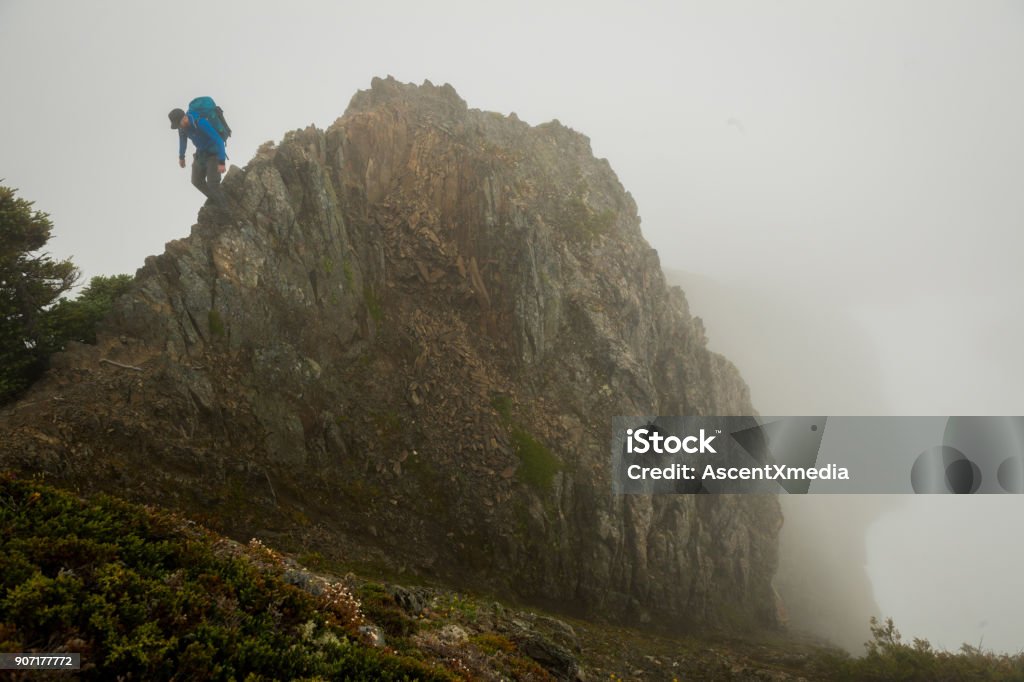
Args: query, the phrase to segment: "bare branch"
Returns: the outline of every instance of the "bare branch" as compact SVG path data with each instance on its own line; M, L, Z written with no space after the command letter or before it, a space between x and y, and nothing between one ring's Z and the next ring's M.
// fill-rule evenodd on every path
M126 369L142 372L142 368L130 365L124 364L104 358L101 358L98 362L107 364Z

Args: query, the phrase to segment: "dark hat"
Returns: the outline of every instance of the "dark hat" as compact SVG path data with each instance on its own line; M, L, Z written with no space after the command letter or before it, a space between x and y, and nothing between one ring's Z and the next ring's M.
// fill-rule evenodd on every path
M170 127L173 129L179 129L181 120L185 115L185 111L179 108L176 108L169 112L168 116L170 120Z

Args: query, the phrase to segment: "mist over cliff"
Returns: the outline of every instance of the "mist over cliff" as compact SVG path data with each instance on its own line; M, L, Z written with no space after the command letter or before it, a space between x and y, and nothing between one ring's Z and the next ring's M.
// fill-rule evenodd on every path
M801 415L1013 414L1017 396L1011 384L993 380L985 368L998 365L1011 377L1017 364L1004 350L1014 335L991 332L990 340L972 345L969 338L1007 325L986 308L966 309L964 296L942 295L942 316L963 317L969 335L945 334L928 322L934 318L931 295L921 300L897 286L888 292L877 282L867 283L858 307L816 286L725 272L717 278L670 270L668 279L684 288L692 310L706 324L710 347L733 360L751 387L752 401L762 415ZM792 628L824 636L855 654L863 654L870 616L893 617L906 638L928 638L933 644L955 650L964 642L1013 653L1019 651L1022 632L1024 556L1012 540L1024 530L1021 502L1017 497L917 495L782 496L785 524L780 534L779 567L776 582ZM960 378L971 372L973 382Z

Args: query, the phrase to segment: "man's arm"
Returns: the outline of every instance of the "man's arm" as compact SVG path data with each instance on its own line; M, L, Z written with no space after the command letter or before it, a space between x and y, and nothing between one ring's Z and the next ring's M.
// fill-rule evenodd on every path
M185 154L187 146L187 137L185 131L179 128L178 130L179 134L179 160L183 161L185 157Z

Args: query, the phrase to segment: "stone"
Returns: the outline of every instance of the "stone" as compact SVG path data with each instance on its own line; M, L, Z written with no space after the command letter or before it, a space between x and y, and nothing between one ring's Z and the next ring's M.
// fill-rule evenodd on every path
M774 623L777 611L772 586L781 513L776 499L756 496L612 496L607 437L613 415L753 415L748 387L730 361L708 350L702 323L690 314L683 291L666 285L657 254L643 238L636 206L606 161L594 159L588 138L556 122L535 126L469 108L451 86L409 85L377 78L328 129L294 129L223 180L235 221L225 226L203 214L190 233L147 260L98 333L98 345L72 349L17 405L0 416L0 467L88 490L103 490L212 517L237 536L308 532L312 551L337 550L352 558L430 574L435 579L624 622L680 626L757 627ZM142 372L95 371L100 358L112 356ZM523 461L531 455L548 463L545 474L533 475ZM115 462L120 481L106 474Z
M522 653L530 657L550 672L557 680L575 680L579 677L581 670L579 664L569 652L560 646L541 636L533 634L517 642L518 649Z
M375 625L360 625L358 630L364 642L369 645L380 649L386 645L385 635L382 629Z

